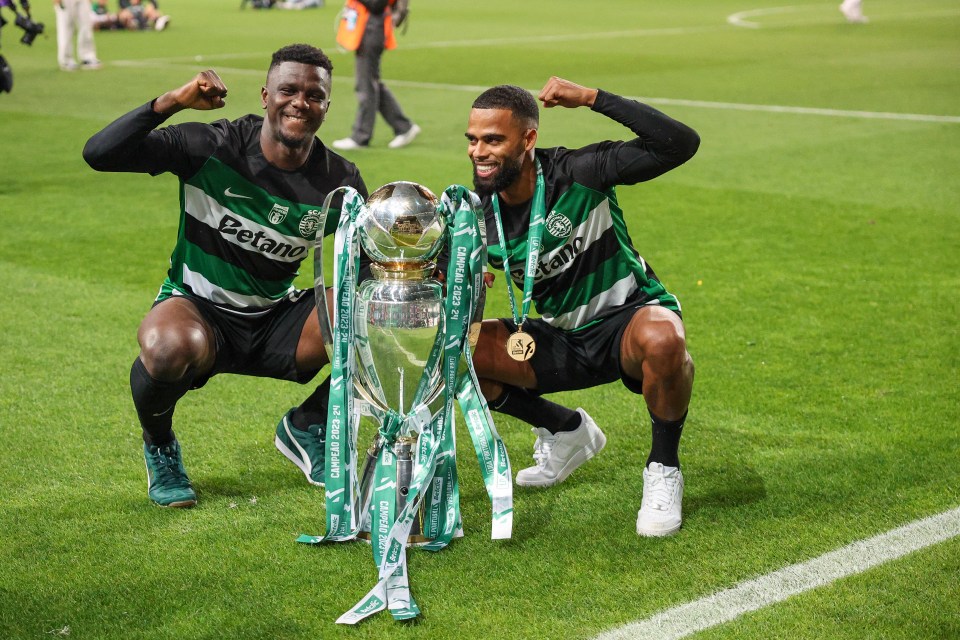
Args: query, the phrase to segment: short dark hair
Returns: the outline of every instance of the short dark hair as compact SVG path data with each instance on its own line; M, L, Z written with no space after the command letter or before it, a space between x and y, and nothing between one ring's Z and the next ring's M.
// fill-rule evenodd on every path
M305 44L292 44L281 48L272 55L271 63L267 72L268 77L273 69L285 62L295 62L323 68L332 74L333 68L332 62L322 50L311 45Z
M519 119L530 128L538 129L539 121L539 108L532 94L525 89L512 85L499 85L486 90L477 97L472 106L475 109L505 109L511 111L514 117Z

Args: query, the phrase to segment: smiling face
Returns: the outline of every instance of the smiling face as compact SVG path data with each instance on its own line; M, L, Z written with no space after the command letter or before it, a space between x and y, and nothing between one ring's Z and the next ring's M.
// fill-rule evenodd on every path
M331 78L329 71L320 67L296 62L284 62L269 71L266 86L262 88L262 102L266 112L264 127L268 140L279 143L291 150L310 148L315 135L324 120L330 102Z
M482 196L505 191L515 184L521 173L524 161L535 146L537 134L536 129L529 128L508 109L481 109L473 108L470 114L466 135L468 143L468 155L473 163L474 185L477 192Z

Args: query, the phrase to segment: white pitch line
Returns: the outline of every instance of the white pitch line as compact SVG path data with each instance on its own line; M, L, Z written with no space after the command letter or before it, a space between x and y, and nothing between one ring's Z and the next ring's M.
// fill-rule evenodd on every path
M671 98L638 96L626 96L653 105L666 105L713 109L837 117L960 124L960 116L846 110L778 105L768 105L691 100ZM452 91L478 94L490 87L483 85L465 85L389 79L383 81L391 86L441 91ZM133 67L170 67L181 66L195 68L199 63L185 60L174 62L125 60L109 63L116 66ZM265 71L243 68L218 67L217 71L223 75L247 75L262 76ZM333 81L339 84L353 83L354 79L347 77L335 77ZM528 90L536 96L540 89Z
M699 34L706 32L724 30L725 26L715 25L714 26L653 28L597 32L535 35L527 35L512 37L480 39L465 39L449 41L406 42L400 51L442 48L470 48L511 45L519 45L596 40L600 42L611 39ZM202 55L196 56L183 56L136 60L118 61L114 64L129 65L133 63L154 63L208 61L238 59L262 59L271 57L272 52L248 52L243 53ZM327 51L328 55L353 55L352 52L332 48Z
M406 42L399 51L441 48L474 48L488 46L519 45L594 40L600 43L610 39L685 35L727 30L724 24L684 27L669 27L578 33L531 35L497 38L418 42ZM190 55L160 58L116 61L110 64L129 66L140 64L159 64L177 62L205 62L235 59L267 59L273 52L255 52ZM810 10L818 7L787 6L782 7L747 10L726 16L726 23L734 26L756 29L763 27L760 23L750 21L745 18ZM952 17L960 14L957 10L942 10L940 11L914 12L884 16L888 19L908 20L935 17ZM841 21L837 16L773 25L767 28L787 28L814 23L829 23ZM351 55L353 53L332 47L326 52L331 56Z
M866 111L775 105L767 105L705 101L657 97L635 96L626 97L653 105L685 106L698 108L795 114L868 119L878 119L946 123L960 123L960 116L946 116L940 115ZM470 92L480 93L489 87L476 85L459 85L398 80L387 80L388 84L401 87ZM539 89L529 91L535 95L539 94Z
M596 636L595 640L637 640L651 638L658 640L678 640L708 628L728 622L742 615L785 600L790 597L828 584L836 580L864 572L874 567L960 535L960 507L949 511L914 522L868 539L858 541L814 559L787 567L695 601L666 610L642 621L634 622Z
M820 16L822 7L816 6L785 6L781 7L754 9L727 15L726 22L735 27L752 29L769 28L787 28L836 23L843 23L842 19L833 14L829 18L824 14L820 17L813 17L772 25L750 20L746 18L756 18L779 14L805 12L811 10L817 11ZM882 17L885 21L895 19L899 21L947 17L957 17L960 13L956 9L950 10L941 10L914 12L903 14L889 14Z
M727 23L738 27L758 29L763 25L744 19L749 18L785 13L795 12L804 8L795 6L786 6L784 7L779 7L758 9L739 12L729 15L726 19Z
M755 111L836 117L845 117L867 119L878 119L944 123L960 123L960 116L952 116L887 112L878 112L855 110L846 110L792 106L770 105L700 101L680 99L651 97L638 97L634 99L654 104L658 104L744 111Z
M659 97L626 96L653 105L683 106L696 108L762 112L821 116L956 124L960 122L960 116L846 110L778 105L768 105L691 100ZM383 81L391 86L441 91L452 91L478 94L490 87L483 85L465 85L389 79ZM166 62L155 60L122 60L109 63L116 66L133 67L171 67L182 66L194 69L200 63L183 59L176 62ZM241 68L218 67L217 71L221 74L262 76L265 71ZM333 81L339 84L354 83L353 77L335 77ZM539 88L530 91L535 95L539 92Z
M601 42L608 39L658 36L687 35L722 30L720 26L656 28L597 32L542 35L527 35L507 38L429 42L405 44L402 49L421 49L463 47L518 45L590 40Z

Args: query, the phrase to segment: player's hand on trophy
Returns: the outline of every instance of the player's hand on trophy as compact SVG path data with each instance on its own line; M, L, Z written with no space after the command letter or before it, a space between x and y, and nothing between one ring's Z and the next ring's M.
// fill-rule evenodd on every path
M572 108L584 106L592 107L596 98L598 90L585 87L561 78L554 76L549 79L537 98L543 103L545 108L551 108L557 106Z
M154 104L154 111L163 115L171 115L184 109L207 110L218 109L224 107L227 89L222 80L214 70L210 69L199 73L189 82L177 89L169 91L158 98Z

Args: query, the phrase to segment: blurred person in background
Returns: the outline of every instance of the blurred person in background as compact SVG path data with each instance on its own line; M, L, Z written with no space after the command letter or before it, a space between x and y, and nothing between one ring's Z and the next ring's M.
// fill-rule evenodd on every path
M95 30L110 30L122 28L117 14L109 11L106 0L92 0L91 6L93 11L93 26Z
M355 91L358 103L358 109L351 136L333 142L332 147L342 150L352 150L368 147L373 134L376 117L379 112L393 130L394 136L388 144L388 148L399 148L410 144L422 130L406 116L393 94L381 80L380 64L383 51L396 48L394 29L405 22L408 12L408 0L348 0L341 14L337 37L337 43L346 50L356 52L355 69Z
M164 30L169 25L170 17L161 13L156 0L119 0L119 8L118 17L123 28L133 30L140 30L152 28L158 31Z
M58 62L61 70L68 71L73 71L79 68L86 69L98 69L102 66L96 54L93 32L93 12L89 0L54 0L55 9L58 51ZM74 57L74 43L76 47L76 57Z

